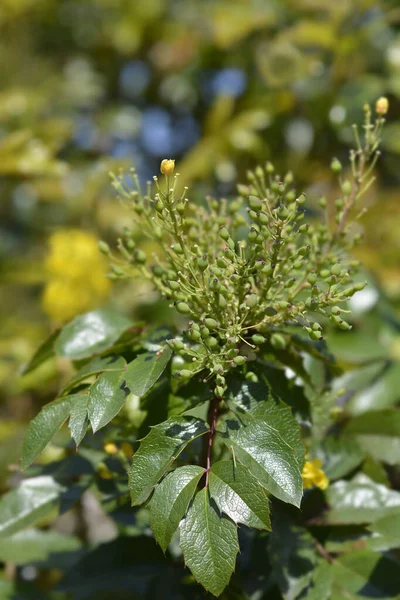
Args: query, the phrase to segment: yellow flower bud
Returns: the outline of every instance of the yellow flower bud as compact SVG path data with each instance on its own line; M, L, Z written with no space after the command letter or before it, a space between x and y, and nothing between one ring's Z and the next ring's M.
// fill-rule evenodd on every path
M116 454L118 453L118 449L116 445L114 443L110 442L109 442L104 445L104 449L106 453L111 454Z
M175 167L175 160L169 159L163 159L161 163L160 168L161 173L167 176L172 175L174 171Z
M385 97L381 97L377 100L375 108L377 114L381 116L385 115L388 111L389 107L389 103L387 98Z

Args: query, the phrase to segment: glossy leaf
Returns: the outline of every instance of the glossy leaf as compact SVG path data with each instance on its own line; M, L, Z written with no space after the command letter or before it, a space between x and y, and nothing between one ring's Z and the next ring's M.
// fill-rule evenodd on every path
M235 465L233 461L218 461L212 467L209 474L209 490L211 498L213 498L221 511L230 517L236 524L241 523L249 527L271 530L269 511L269 504L268 495L266 491L251 474L248 469L239 463Z
M31 422L24 440L21 463L23 470L27 468L40 454L50 441L60 427L61 427L68 417L76 396L73 395L60 398L44 406L35 418Z
M156 484L166 472L175 459L189 442L205 433L209 429L205 421L192 417L174 417L152 428L149 433L141 442L138 450L134 455L130 473L130 491L133 505L139 505L146 501Z
M204 474L204 469L200 467L192 465L188 465L176 469L171 473L166 476L160 484L156 486L154 494L151 501L150 524L156 540L165 552L169 543L181 520L184 516L187 510L189 504L196 490L197 485L199 481Z
M106 372L102 374L90 388L88 403L88 416L94 432L105 426L119 413L125 402L126 398L130 391L126 386L124 374L118 371Z
M234 420L227 421L227 432L223 439L226 445L232 449L239 460L266 489L278 498L299 507L302 496L302 480L299 465L294 455L294 450L283 440L278 431L261 419L243 416L240 421Z
M87 394L80 394L75 396L73 404L71 408L69 422L69 427L72 437L78 447L86 433L89 422L88 419L88 409L87 411L89 395Z
M96 357L91 360L82 366L66 385L64 387L62 391L63 394L70 390L76 385L92 376L103 372L122 371L126 364L126 360L121 356L112 355L104 357Z
M236 525L229 519L220 513L214 503L209 497L208 490L205 488L197 493L184 521L180 527L180 543L185 562L198 582L215 596L219 596L227 585L235 568L236 556L239 550Z
M324 470L330 481L343 477L359 466L364 458L365 454L356 441L349 436L341 436L335 437L328 435L322 442L321 447L321 451L317 453L316 457L322 460Z
M383 485L376 483L363 474L359 474L350 481L339 481L329 487L327 492L328 502L331 507L327 516L330 523L352 524L363 523L371 523L385 516L393 515L398 513L400 508L400 493L390 489Z
M377 410L364 413L350 420L345 429L346 433L355 437L356 441L365 452L368 453L376 459L394 465L400 463L400 410L395 408L377 411Z
M56 342L55 348L58 355L76 360L89 357L95 354L102 352L111 346L119 338L122 333L132 325L132 322L124 316L107 310L96 310L77 317L63 328Z
M294 450L294 454L301 468L304 464L305 449L302 440L299 425L293 416L292 409L282 401L272 392L270 387L264 383L253 383L244 381L237 379L231 379L228 388L229 396L227 402L229 406L234 412L241 413L247 413L253 416L264 420L268 425L277 430L284 441Z
M33 524L53 509L56 505L60 495L64 488L57 483L51 476L41 476L22 481L19 487L9 492L2 497L0 501L0 537L4 537L12 535L24 528Z
M73 552L81 547L81 542L75 537L63 535L55 531L43 531L35 529L29 529L19 532L9 537L3 538L0 547L0 561L13 563L17 565L21 565L33 562L46 560L51 553L60 552Z
M57 329L41 344L32 357L29 362L25 364L21 370L21 374L25 375L36 369L38 367L44 362L50 358L54 355L54 345L59 335L60 331L61 330Z
M171 357L172 353L170 347L166 347L158 353L148 353L140 354L135 360L128 364L124 375L127 386L131 392L140 397L144 395L154 384L159 378L165 369Z
M360 550L338 557L332 565L332 572L334 580L340 589L347 591L363 598L378 598L383 599L398 598L400 587L400 564L399 560L389 554L385 555L381 555L370 550Z
M384 537L388 541L391 543L390 547L400 547L400 508L398 513L393 515L387 516L377 520L373 524L368 527L369 531Z
M303 597L302 593L311 584L314 573L319 561L311 535L303 528L295 526L282 514L273 515L273 527L268 539L268 555L271 563L273 576L285 600L294 600L299 597Z

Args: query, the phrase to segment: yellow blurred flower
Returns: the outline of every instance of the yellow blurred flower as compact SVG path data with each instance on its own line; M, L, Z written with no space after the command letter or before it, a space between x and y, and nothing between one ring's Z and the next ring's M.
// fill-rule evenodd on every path
M387 98L385 97L381 97L377 100L375 108L377 114L381 116L385 115L388 111L389 107L389 103Z
M118 452L118 448L115 444L111 442L107 442L104 446L104 449L106 453L111 454L117 454Z
M303 483L304 489L309 489L315 486L319 487L321 490L325 490L328 487L329 481L327 477L322 469L322 464L321 460L317 459L313 459L313 460L305 462L302 473Z
M86 231L71 229L65 229L55 232L49 239L49 252L45 262L45 267L48 279L43 295L42 302L46 314L56 322L70 319L80 313L96 307L106 298L110 288L110 281L106 278L107 270L107 262L98 250L98 245L96 236Z

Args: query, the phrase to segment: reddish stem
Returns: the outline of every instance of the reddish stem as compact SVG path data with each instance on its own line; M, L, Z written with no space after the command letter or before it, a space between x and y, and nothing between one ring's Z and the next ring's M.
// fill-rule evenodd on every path
M217 420L219 403L220 399L215 396L214 397L210 404L208 411L207 419L210 427L209 432L207 443L205 450L206 474L205 487L208 487L209 474L211 467L211 459L212 447L215 434L216 430L216 424Z

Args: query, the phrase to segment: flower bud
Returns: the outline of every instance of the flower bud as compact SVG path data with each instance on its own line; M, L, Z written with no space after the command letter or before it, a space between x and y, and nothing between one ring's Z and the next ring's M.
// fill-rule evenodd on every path
M223 396L225 389L224 391L224 387L217 385L215 388L215 395L218 396L216 397L221 399Z
M350 181L349 180L345 180L342 184L342 190L343 192L346 196L350 194L352 189L352 185Z
M268 174L273 174L275 169L272 163L268 161L266 164L265 169Z
M176 206L177 213L181 215L184 214L185 210L185 204L182 202L178 202Z
M175 169L175 160L169 159L163 159L161 162L160 168L160 172L165 175L169 176L173 174Z
M366 281L364 282L359 282L354 284L354 286L353 286L355 291L360 291L364 289L366 287L367 283Z
M218 340L214 337L210 336L211 337L207 338L207 345L211 348L216 348L219 344Z
M203 271L207 268L208 264L208 259L207 255L204 255L198 259L197 264L200 270Z
M298 197L296 201L298 205L302 206L303 205L304 205L306 201L306 197L304 193Z
M253 383L257 383L258 382L258 378L256 374L253 372L250 371L246 373L245 377L246 381L249 381Z
M308 282L312 285L314 285L316 283L317 279L317 275L314 273L310 273L307 278Z
M324 196L319 199L319 206L322 208L326 208L327 204L327 201L325 197Z
M177 372L177 376L182 379L185 380L189 380L192 376L193 375L192 371L185 369L180 370L182 371Z
M218 327L218 323L215 319L211 318L206 318L204 321L205 325L210 329L215 329Z
M389 107L389 103L387 98L385 97L380 97L377 101L375 107L376 113L380 116L384 116L388 111Z
M260 334L254 334L251 339L252 339L253 343L257 345L263 344L266 340L264 336Z

